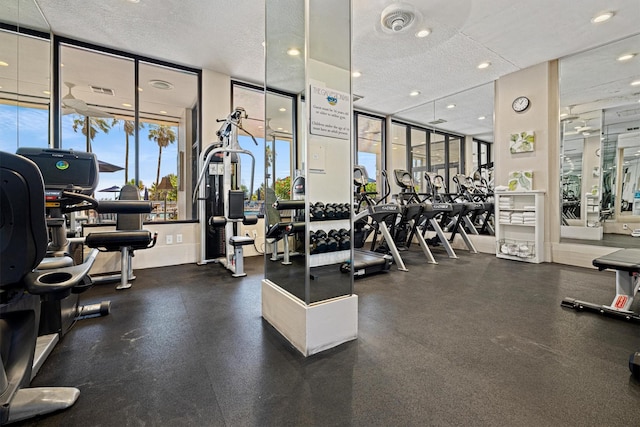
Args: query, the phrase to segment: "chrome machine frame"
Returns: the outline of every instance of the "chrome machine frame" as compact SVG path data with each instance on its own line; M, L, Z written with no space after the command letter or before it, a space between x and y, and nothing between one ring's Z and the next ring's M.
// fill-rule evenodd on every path
M245 131L253 140L256 145L258 144L254 137L242 127L242 119L247 117L245 109L238 107L223 120L216 120L224 122L216 133L219 138L221 144L214 144L206 148L199 156L199 176L194 190L193 201L198 200L198 212L200 224L200 258L197 264L201 265L213 262L217 262L222 264L236 275L244 275L242 260L236 260L235 247L230 239L234 236L234 224L243 220L241 219L231 219L229 213L229 192L232 188L231 166L232 166L231 154L245 154L251 157L252 161L251 174L250 195L253 194L253 184L255 169L255 157L251 152L240 147L238 140L238 129ZM223 191L225 238L225 258L207 259L206 254L206 237L210 219L205 218L206 214L206 197L207 184L204 178L212 158L219 154L224 154L222 163L223 171Z

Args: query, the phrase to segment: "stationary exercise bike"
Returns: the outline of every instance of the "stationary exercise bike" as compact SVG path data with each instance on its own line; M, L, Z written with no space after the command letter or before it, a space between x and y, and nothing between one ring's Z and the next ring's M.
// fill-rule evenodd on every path
M41 174L37 166L26 157L0 152L0 285L0 360L2 364L0 371L0 425L64 409L74 404L80 393L78 389L69 387L59 387L27 388L37 371L34 361L42 301L59 301L69 297L76 286L84 286L84 280L95 259L98 250L91 251L81 265L37 270L46 254L48 241L45 217L45 192ZM73 195L73 189L60 190L56 200L66 199L81 200L83 196ZM48 165L62 172L69 166L59 159Z

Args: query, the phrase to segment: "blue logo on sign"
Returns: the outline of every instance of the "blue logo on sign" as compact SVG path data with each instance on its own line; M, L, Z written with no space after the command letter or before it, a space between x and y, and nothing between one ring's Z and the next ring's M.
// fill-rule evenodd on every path
M328 103L333 106L337 104L338 101L336 97L328 96L327 99Z

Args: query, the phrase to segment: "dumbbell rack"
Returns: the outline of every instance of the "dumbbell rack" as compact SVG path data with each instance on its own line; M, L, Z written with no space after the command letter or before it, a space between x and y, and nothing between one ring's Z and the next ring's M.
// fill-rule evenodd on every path
M343 229L348 230L349 239L351 239L350 220L349 218L351 210L348 204L326 203L318 202L310 206L310 216L309 235L314 236L317 232L324 231L328 236L331 230L338 230ZM310 267L317 267L326 265L342 263L351 258L351 253L350 249L336 250L327 252L315 253L310 254Z

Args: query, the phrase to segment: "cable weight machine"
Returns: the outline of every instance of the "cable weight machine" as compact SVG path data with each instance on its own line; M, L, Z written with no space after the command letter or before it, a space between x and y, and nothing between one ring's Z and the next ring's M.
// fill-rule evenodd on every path
M244 109L238 106L224 119L215 121L223 123L216 134L220 140L203 150L199 158L199 175L194 191L193 202L198 201L201 244L198 264L202 265L213 262L222 264L237 277L245 277L242 246L254 244L254 238L237 235L237 224L241 222L246 225L257 224L257 216L244 217L244 193L239 186L239 178L241 174L241 155L248 155L251 159L251 179L249 197L253 194L253 184L255 168L255 159L253 153L242 148L238 141L238 130L242 130L250 136L255 144L258 145L256 139L242 127L242 120L248 117Z

